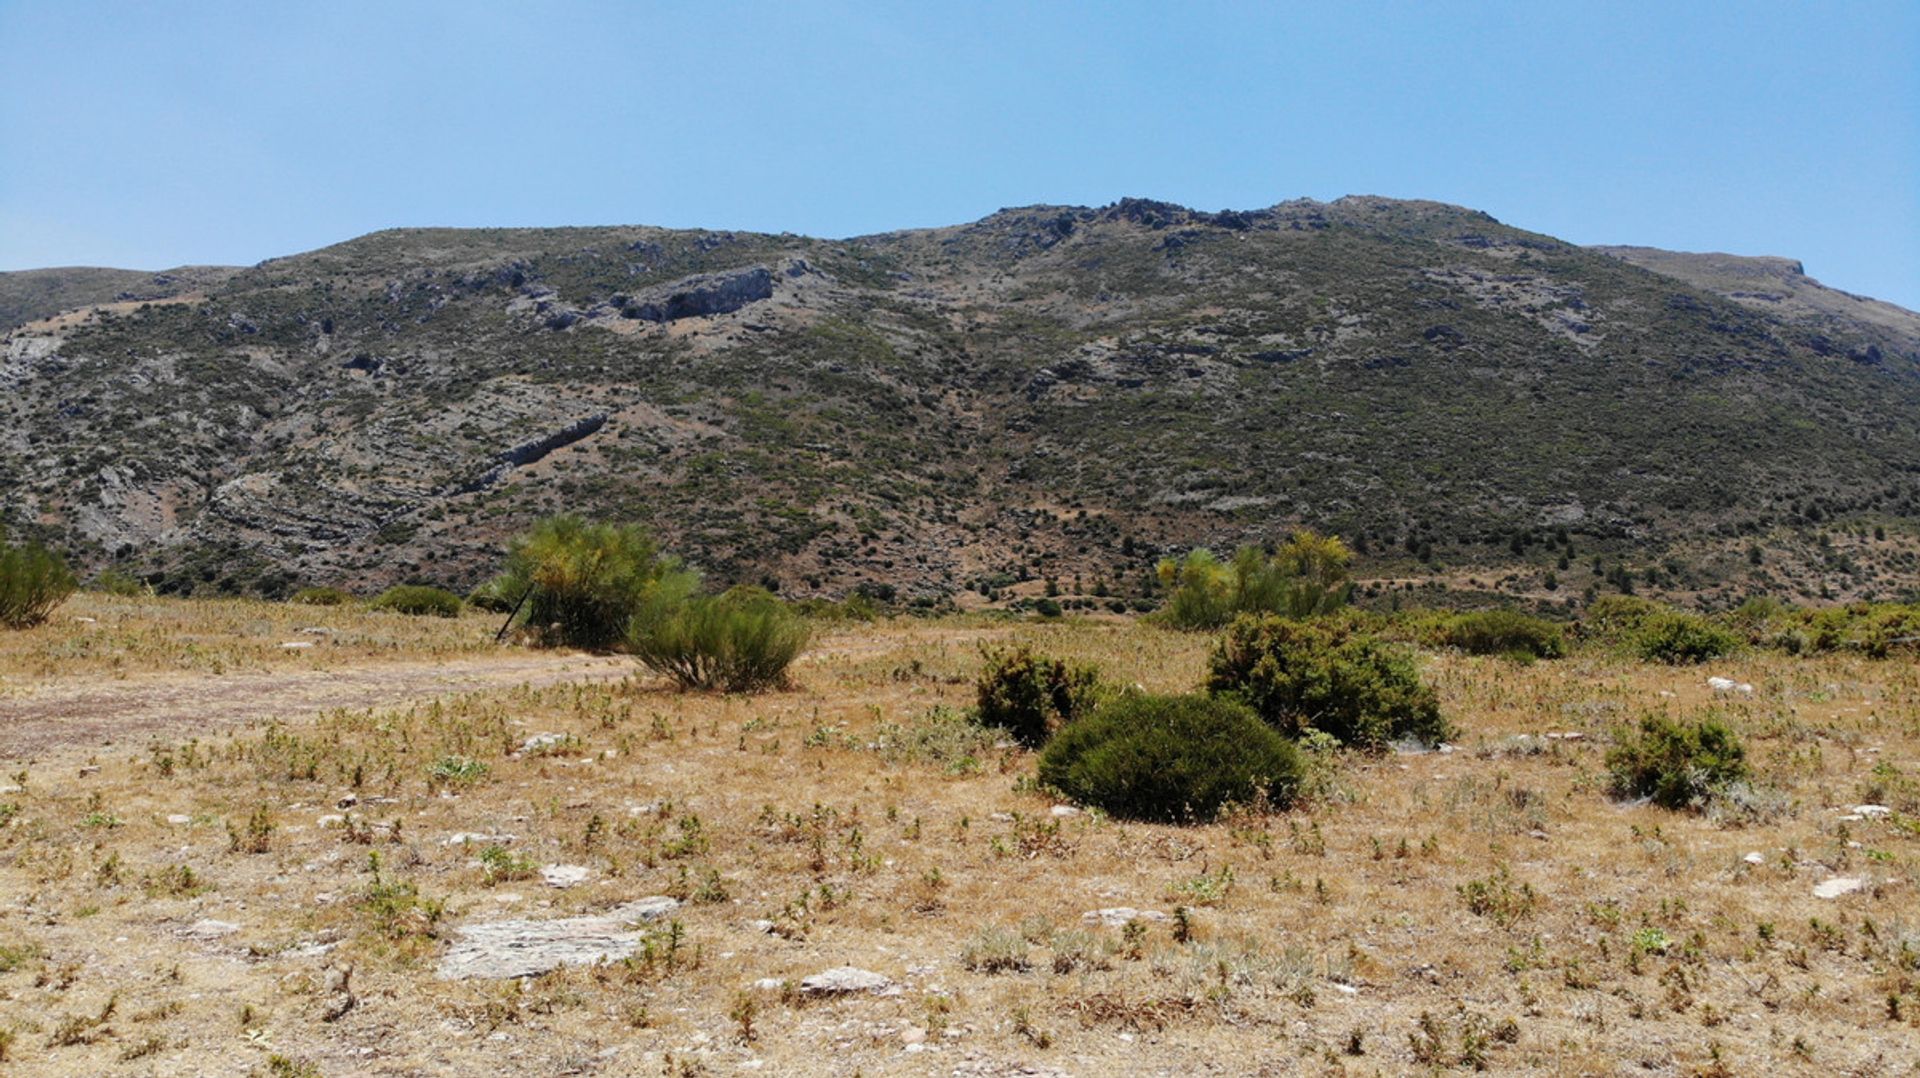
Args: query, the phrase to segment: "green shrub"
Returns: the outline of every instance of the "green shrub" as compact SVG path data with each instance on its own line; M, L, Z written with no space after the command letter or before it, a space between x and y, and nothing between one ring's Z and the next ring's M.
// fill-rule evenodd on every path
M496 614L505 614L513 611L519 596L509 591L509 584L504 578L497 576L473 589L466 598L466 605L475 609Z
M1715 715L1684 723L1662 715L1647 715L1641 719L1637 730L1621 730L1605 758L1615 794L1626 797L1646 797L1669 809L1700 809L1722 789L1747 777L1743 747L1737 734Z
M1347 578L1352 553L1339 538L1305 530L1296 533L1271 554L1256 546L1241 547L1229 562L1222 562L1206 548L1192 550L1184 560L1163 560L1156 569L1160 580L1170 594L1158 617L1170 627L1191 630L1218 629L1239 613L1271 613L1300 619L1328 613L1344 606L1352 590Z
M1040 755L1039 780L1075 800L1122 818L1171 822L1211 820L1224 805L1251 803L1263 797L1279 808L1292 803L1304 771L1299 751L1244 706L1234 701L1198 695L1170 696L1120 695L1061 731Z
M1640 626L1634 640L1635 651L1644 659L1672 664L1689 664L1702 662L1728 654L1738 645L1735 634L1699 616L1670 610L1657 613L1646 619Z
M1583 620L1583 628L1588 635L1600 640L1619 641L1632 638L1648 620L1667 609L1656 602L1635 596L1621 595L1609 595L1597 599L1586 608Z
M0 626L13 629L29 628L40 624L77 589L77 581L60 556L37 544L14 546L0 544Z
M769 593L757 588L735 588L721 595L696 597L665 610L644 610L633 618L626 639L631 650L646 667L672 678L684 688L733 692L753 692L785 685L788 665L803 651L811 636L808 624Z
M1006 729L1016 741L1030 748L1038 747L1060 728L1087 713L1097 702L1099 686L1096 668L1041 656L1024 645L1002 649L982 647L984 663L976 681L977 714L981 724Z
M1462 614L1452 619L1442 631L1442 643L1476 655L1498 654L1502 655L1519 654L1544 659L1560 658L1565 654L1565 637L1560 625L1512 610L1502 609Z
M340 588L325 586L312 586L299 589L289 597L288 601L296 604L318 606L340 606L352 603L356 599L352 594Z
M401 585L388 589L370 604L370 609L390 611L412 616L457 617L461 610L462 602L459 596L440 588L420 585Z
M543 520L511 544L504 572L489 586L513 605L524 596L523 619L545 643L605 651L620 644L636 614L653 621L696 593L699 577L674 557L663 555L650 537L638 527L591 523L575 515L562 515Z
M149 596L153 594L152 588L137 578L123 571L112 569L100 571L89 585L89 590L119 597L136 597Z
M1392 741L1409 738L1432 744L1445 739L1451 731L1439 712L1435 693L1421 682L1411 655L1357 629L1351 622L1324 620L1312 622L1271 616L1243 615L1231 624L1210 657L1207 687L1213 693L1237 697L1284 735L1297 738L1312 730L1323 731L1349 746L1378 750Z
M1042 597L1034 602L1033 611L1039 618L1048 620L1060 618L1064 612L1060 602L1050 597Z

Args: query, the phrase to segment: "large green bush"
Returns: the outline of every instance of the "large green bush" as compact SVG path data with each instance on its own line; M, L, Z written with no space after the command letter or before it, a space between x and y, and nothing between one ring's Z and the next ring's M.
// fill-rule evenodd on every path
M1658 804L1671 809L1699 809L1728 785L1745 779L1747 774L1742 743L1736 733L1718 717L1711 715L1692 722L1681 722L1660 714L1643 716L1637 730L1622 730L1605 758L1615 794L1626 797L1647 797Z
M1174 822L1210 820L1227 804L1252 802L1263 796L1276 807L1292 803L1304 769L1299 751L1241 703L1198 695L1164 696L1128 694L1117 697L1061 731L1040 755L1039 780L1069 797L1122 818Z
M785 685L789 666L810 640L809 624L771 594L757 588L737 588L721 595L696 597L667 608L645 608L632 617L627 635L628 647L647 668L672 678L684 688L730 692L753 692Z
M492 593L522 606L524 622L546 643L596 650L612 649L622 641L634 616L671 610L688 599L698 589L698 576L674 557L663 555L650 537L638 527L592 523L572 514L545 519L511 544L503 574L487 587Z
M1297 738L1312 730L1321 731L1350 746L1376 750L1395 740L1412 739L1434 744L1450 734L1432 690L1422 683L1410 654L1358 630L1351 622L1331 620L1307 621L1279 617L1246 615L1234 620L1210 656L1207 686L1211 692L1240 699L1284 735Z
M462 602L459 596L440 588L420 585L401 585L388 589L370 604L370 609L390 611L413 616L457 617L461 610Z
M981 724L1006 729L1016 741L1031 748L1043 744L1055 731L1091 710L1099 692L1097 671L1090 666L1040 656L1024 645L1005 648L982 647L984 663L976 681L977 712Z
M1352 589L1347 577L1352 554L1339 538L1305 530L1296 533L1271 554L1256 546L1243 547L1226 563L1204 548L1192 551L1182 560L1162 560L1156 572L1168 592L1168 600L1157 617L1170 627L1192 630L1218 629L1239 613L1269 613L1302 618L1333 612L1345 605Z
M37 544L13 546L0 543L0 626L12 629L28 628L43 623L56 608L78 588L77 580L59 555Z
M1702 662L1728 654L1737 646L1738 640L1733 633L1700 616L1667 609L1650 616L1640 625L1634 638L1635 651L1644 659L1672 664L1688 664Z
M1524 655L1544 659L1560 658L1565 654L1565 637L1560 625L1506 608L1461 614L1451 619L1441 632L1441 643L1472 654Z

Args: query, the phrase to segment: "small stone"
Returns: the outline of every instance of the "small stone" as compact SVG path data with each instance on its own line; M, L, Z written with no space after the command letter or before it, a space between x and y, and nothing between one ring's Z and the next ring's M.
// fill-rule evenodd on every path
M86 616L75 616L71 620L77 624L97 624L97 619Z
M1758 851L1750 851L1741 859L1747 864L1756 866L1764 864L1765 860L1764 856Z
M1010 813L1002 812L997 812L990 814L989 819L994 822L1008 823L1012 822L1014 817Z
M774 921L763 919L758 919L749 922L749 927L758 932L765 934L772 934L777 927Z
M1847 894L1858 892L1865 888L1867 881L1858 877L1835 877L1816 885L1813 891L1815 897L1823 899L1835 899Z
M306 627L299 630L300 634L320 637L331 636L332 630L322 627Z
M1533 829L1526 833L1531 838L1542 841L1548 841L1550 837L1546 831L1539 829Z
M754 989L761 991L781 991L786 982L778 978L768 977L759 979L754 982Z
M1866 818L1880 818L1890 816L1893 811L1889 806L1875 804L1864 804L1853 807L1853 813Z
M78 772L79 776L84 777L93 775L99 773L102 768L98 765L88 765L80 768Z
M1088 911L1083 914L1083 923L1098 924L1108 927L1122 927L1131 921L1164 922L1171 919L1165 912L1154 910L1141 910L1129 907L1114 907Z
M587 866L557 864L542 866L540 871L542 879L548 886L561 889L570 888L586 881L590 875L590 870Z
M909 1026L901 1031L900 1036L902 1043L909 1046L920 1045L927 1040L928 1033L926 1029L916 1026Z
M344 826L347 818L340 814L326 814L317 818L317 826L323 829L327 829Z
M1069 818L1082 815L1084 811L1077 807L1069 805L1055 805L1050 810L1050 815L1055 818Z
M348 793L339 798L335 804L336 808L344 810L353 807L358 804L359 800L358 796L352 793Z
M509 845L517 839L515 835L503 833L481 833L457 832L440 841L442 846L475 845Z
M302 650L311 649L315 644L311 641L292 641L288 642L284 642L279 646L285 650Z
M201 940L211 940L225 937L240 931L239 924L211 919L202 919L177 932L182 938Z
M170 814L165 817L166 823L175 826L183 826L191 824L192 819L189 815L181 814Z
M540 752L558 746L564 745L568 740L566 735L549 732L535 735L525 739L519 753L526 754Z
M800 985L802 991L814 996L826 996L859 993L879 993L892 986L892 980L878 973L854 967L846 966L826 970L804 978Z

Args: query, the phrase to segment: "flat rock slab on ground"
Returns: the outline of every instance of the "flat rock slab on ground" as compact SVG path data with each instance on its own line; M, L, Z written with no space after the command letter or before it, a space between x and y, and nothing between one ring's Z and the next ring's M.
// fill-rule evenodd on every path
M1812 892L1816 898L1832 899L1863 890L1867 884L1864 879L1856 877L1835 877L1817 884Z
M801 991L811 995L826 996L859 993L879 993L892 986L892 981L884 975L855 967L836 967L804 978L800 984Z
M437 973L441 979L492 979L534 976L565 965L589 965L626 958L635 952L643 933L639 926L670 914L680 904L668 896L642 898L599 914L547 920L515 919L458 926L459 937L442 960Z
M1128 923L1136 920L1146 922L1164 922L1170 919L1168 914L1162 911L1152 910L1141 910L1128 907L1115 907L1088 911L1083 914L1083 921L1090 924L1097 924L1109 927L1123 927Z

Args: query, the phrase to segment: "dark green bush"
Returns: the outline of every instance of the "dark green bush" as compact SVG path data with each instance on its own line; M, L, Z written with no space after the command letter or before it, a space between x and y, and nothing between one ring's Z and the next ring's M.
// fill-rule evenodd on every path
M753 692L785 685L789 665L804 649L811 635L807 622L772 595L758 588L737 588L721 595L696 597L664 610L644 610L633 618L627 636L628 647L646 667L673 679L684 688L730 692Z
M650 537L638 527L591 523L577 516L563 515L545 519L511 544L504 572L488 587L507 600L509 608L525 596L523 619L545 643L599 650L610 649L621 643L635 615L671 610L696 592L699 577L674 557L663 555Z
M1063 613L1063 608L1060 602L1052 598L1042 597L1034 602L1033 609L1035 615L1043 619L1056 619L1061 617Z
M18 546L0 544L0 626L12 629L29 628L45 622L50 614L77 589L77 581L60 556L37 544Z
M1689 664L1702 662L1728 654L1738 645L1735 634L1699 616L1670 610L1654 614L1641 624L1634 638L1635 651L1644 659L1672 664Z
M1737 734L1715 715L1691 722L1680 722L1660 714L1643 716L1637 730L1621 730L1605 758L1615 794L1625 797L1646 797L1669 809L1698 809L1728 785L1746 779L1744 749Z
M1472 654L1520 654L1542 659L1560 658L1565 654L1565 637L1560 625L1512 610L1501 609L1461 614L1451 620L1441 632L1442 643Z
M1619 641L1631 639L1648 620L1667 609L1659 604L1640 597L1624 595L1612 595L1595 599L1584 612L1583 627L1588 635L1600 640Z
M1344 621L1305 621L1280 617L1244 615L1232 623L1210 657L1207 687L1212 693L1237 697L1283 734L1296 738L1317 729L1350 746L1376 750L1395 740L1413 739L1428 743L1444 740L1451 730L1439 713L1436 694L1421 682L1411 656Z
M1280 808L1293 802L1304 768L1298 749L1238 702L1199 695L1172 696L1120 695L1061 731L1040 755L1039 780L1075 800L1122 818L1171 822L1210 821L1224 805L1265 800Z
M514 610L519 595L509 593L506 581L501 577L496 577L473 589L466 598L466 605L475 609L496 614L506 614Z
M976 682L977 715L981 724L1006 729L1015 740L1032 749L1042 744L1060 728L1092 710L1100 690L1095 668L1038 655L1025 645L1001 649L982 647L984 663Z
M335 587L319 586L312 586L299 589L290 596L288 601L296 604L318 606L335 606L346 605L356 600L351 593Z
M370 609L390 611L413 616L457 617L461 610L462 602L459 596L440 588L420 585L402 585L388 589L370 604Z

